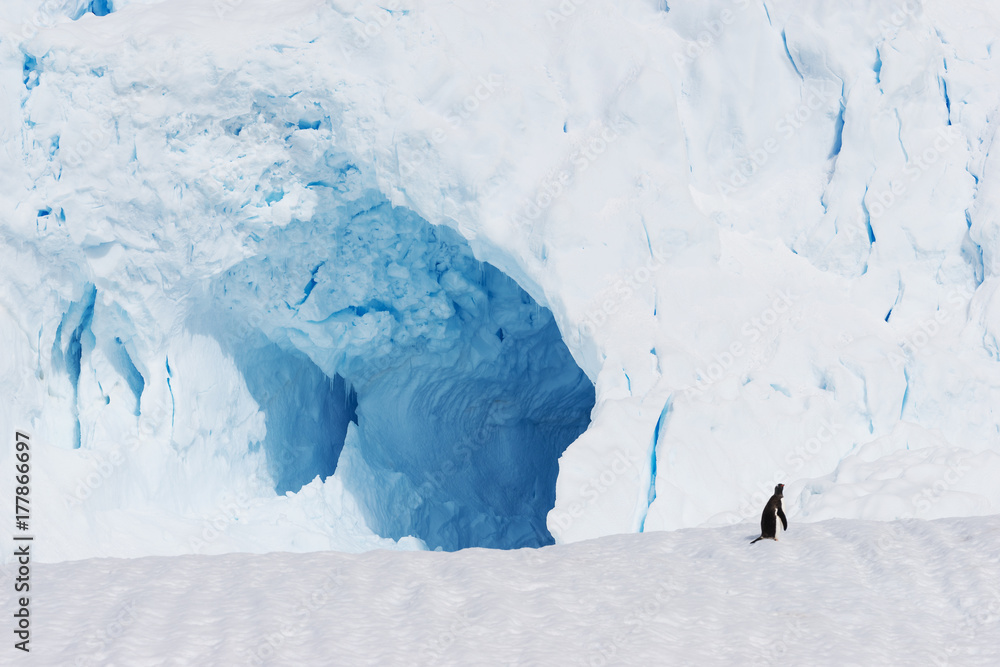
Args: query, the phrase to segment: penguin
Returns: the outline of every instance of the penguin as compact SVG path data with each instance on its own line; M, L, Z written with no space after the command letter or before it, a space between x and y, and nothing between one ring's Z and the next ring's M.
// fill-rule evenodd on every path
M765 538L777 541L777 522L776 517L780 518L783 530L787 530L787 520L782 508L783 490L784 484L779 484L774 488L774 493L767 503L763 511L761 519L761 536L752 541L751 544Z

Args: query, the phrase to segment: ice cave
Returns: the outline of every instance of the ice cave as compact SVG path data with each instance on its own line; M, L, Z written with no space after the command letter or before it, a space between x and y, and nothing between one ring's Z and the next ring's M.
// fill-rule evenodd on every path
M433 549L453 550L468 547L515 548L553 543L544 518L554 505L558 457L587 428L595 399L594 385L572 359L549 310L538 305L518 284L490 264L477 261L465 240L449 228L435 227L404 207L395 207L359 176L359 168L343 158L330 158L330 174L309 184L319 203L310 221L294 220L259 241L258 253L224 273L211 288L203 314L192 316L191 328L215 337L232 358L265 416L266 436L262 444L276 493L297 492L314 478L337 474L359 503L368 527L385 538L417 536Z

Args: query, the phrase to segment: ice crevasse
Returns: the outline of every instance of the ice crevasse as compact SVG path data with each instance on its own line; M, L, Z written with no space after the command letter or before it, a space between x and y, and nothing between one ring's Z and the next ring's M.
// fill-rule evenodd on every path
M816 2L487 3L474 8L438 3L124 1L24 3L1 18L0 228L2 424L31 432L43 559L234 551L535 546L614 533L754 520L773 483L784 481L790 519L927 517L995 513L1000 506L997 395L996 223L991 149L999 89L991 42L1000 17L984 3L869 3L850 13Z

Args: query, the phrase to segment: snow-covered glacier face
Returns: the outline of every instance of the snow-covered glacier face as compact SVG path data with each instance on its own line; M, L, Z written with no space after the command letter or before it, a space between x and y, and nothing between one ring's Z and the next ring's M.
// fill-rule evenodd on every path
M754 519L774 483L784 482L791 521L839 516L880 519L989 513L1000 506L994 479L1000 473L996 299L995 132L1000 84L993 51L997 11L980 3L874 0L843 7L818 1L606 2L505 2L462 7L425 2L125 0L106 3L19 3L0 19L2 273L3 425L34 434L47 558L215 551L511 546Z

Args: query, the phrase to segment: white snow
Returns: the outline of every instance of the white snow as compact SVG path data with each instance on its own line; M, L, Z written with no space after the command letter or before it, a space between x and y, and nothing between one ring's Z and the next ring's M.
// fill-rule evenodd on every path
M985 517L934 521L873 522L841 519L791 526L779 541L749 545L750 527L703 528L610 537L569 545L508 551L473 549L452 553L406 553L376 551L355 555L335 553L157 557L126 560L100 559L34 566L32 665L177 664L248 665L713 665L996 665L1000 658L1000 518ZM3 585L0 606L11 608L10 586Z

